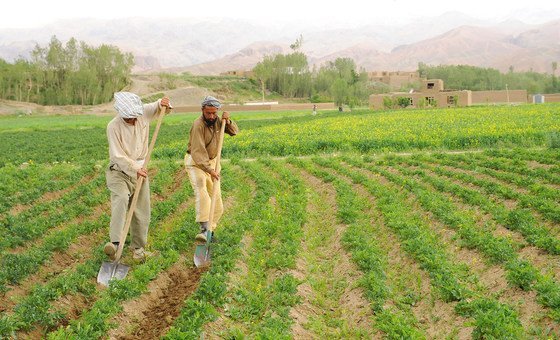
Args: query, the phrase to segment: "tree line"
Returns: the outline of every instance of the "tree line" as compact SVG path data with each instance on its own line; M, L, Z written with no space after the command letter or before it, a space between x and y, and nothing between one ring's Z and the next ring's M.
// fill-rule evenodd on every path
M338 106L347 105L351 107L366 104L370 94L392 92L389 87L368 80L367 72L363 69L358 70L353 58L338 58L323 65L318 70L314 67L310 70L306 54L299 51L304 42L301 35L291 47L294 52L287 54L279 54L272 56L266 56L253 68L254 78L260 83L263 102L267 91L275 92L285 97L308 99L312 102L334 101ZM418 68L421 77L432 79L440 79L444 80L446 88L459 90L466 89L475 91L487 90L524 89L529 93L555 93L560 92L560 82L555 74L558 65L556 61L552 63L552 74L543 74L531 71L525 72L515 72L512 66L507 73L503 73L496 69L464 65L446 65L430 66L420 61ZM408 84L413 87L421 84Z
M329 61L318 69L310 70L307 57L304 53L297 51L302 42L301 37L291 46L294 51L288 54L279 54L272 56L266 56L253 68L254 76L260 84L264 102L266 90L275 92L285 97L308 99L314 102L334 101L337 106L348 105L352 107L367 104L369 94L367 74L364 69L358 70L354 61L350 58L338 58L334 61Z
M130 75L134 60L132 54L121 52L117 47L103 44L96 48L71 38L65 45L53 35L47 47L42 47L37 44L31 53L31 59L18 58L13 64L0 59L0 98L19 101L33 102L44 105L67 105L71 104L88 105L93 105L107 102L111 100L114 92L120 90L130 83Z
M552 62L552 74L544 74L531 71L523 72L515 72L513 67L510 67L508 72L503 73L496 69L479 67L466 65L446 65L430 66L424 63L419 63L418 70L421 76L430 79L440 79L444 80L446 88L460 90L499 90L512 89L525 89L529 93L533 94L540 93L555 93L560 92L560 83L555 74L558 65L557 62Z

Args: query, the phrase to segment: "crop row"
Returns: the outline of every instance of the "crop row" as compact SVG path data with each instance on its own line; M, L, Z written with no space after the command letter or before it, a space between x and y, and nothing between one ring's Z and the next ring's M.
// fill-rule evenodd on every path
M473 337L485 337L520 336L524 333L516 312L511 307L469 288L469 276L465 269L452 261L450 253L422 218L417 211L412 210L405 194L394 187L382 183L376 179L370 178L361 172L342 165L335 160L317 159L318 164L335 169L340 174L350 177L354 183L363 185L376 199L376 205L381 212L388 227L395 232L401 243L402 248L419 263L421 268L429 274L432 286L437 289L440 298L447 302L459 301L455 308L457 314L473 318L475 327ZM362 164L358 160L344 159L348 162L355 161L354 165Z
M518 208L509 209L502 203L496 202L483 194L478 190L466 187L460 184L456 184L451 181L443 178L461 178L470 176L433 166L430 166L425 163L405 158L396 159L397 162L419 167L424 170L416 170L412 171L407 169L397 168L405 174L415 176L419 176L424 182L434 186L437 190L447 192L461 198L465 203L479 207L485 212L491 215L496 222L509 229L520 232L529 243L554 255L560 255L560 240L551 235L549 229L540 225L532 215L528 209ZM424 171L432 171L445 177L436 177L430 176Z
M0 215L7 213L9 209L17 205L29 205L46 193L59 191L75 185L86 176L90 176L96 168L91 164L76 165L70 164L63 163L50 166L31 164L26 167L18 167L11 165L0 168Z
M550 308L552 317L558 320L560 309L560 286L550 275L542 274L528 261L520 258L516 251L517 246L507 238L493 235L490 231L479 228L470 212L462 211L447 197L437 191L432 191L424 184L408 176L401 176L372 164L367 165L356 159L344 158L356 166L364 167L383 176L396 184L405 188L415 195L422 206L427 210L431 212L447 226L457 231L458 235L467 247L477 250L494 263L502 264L507 273L506 277L509 283L525 290L535 290L537 294L537 301L544 306Z
M52 302L68 294L81 294L90 301L100 300L100 292L90 278L96 276L100 265L106 258L102 251L102 245L92 245L92 258L87 259L84 263L78 264L75 268L71 268L54 277L45 284L38 285L28 294L19 299L12 313L1 313L0 318L0 336L14 335L16 331L27 331L38 326L48 330L60 324L66 317L65 312L60 310L53 310ZM77 229L71 228L55 234L45 240L41 246L21 255L21 257L29 257L35 254L39 255L31 260L31 266L35 266L42 260L41 256L48 256L49 251L63 251L78 234L88 233L108 225L108 215L103 214L95 221L86 221L78 225ZM183 187L170 195L166 200L153 203L152 218L152 234L158 234L158 224L162 223L192 192L189 186L183 183ZM166 196L168 191L173 189L169 184L164 191ZM99 331L91 327L85 328L92 332ZM166 262L159 259L154 262L160 264ZM72 321L79 325L81 321ZM144 275L140 270L138 276ZM74 333L70 330L68 336ZM84 315L91 312L87 310ZM180 237L177 241L183 241Z
M104 176L98 174L93 180L80 185L56 200L44 202L36 205L29 209L15 216L10 215L0 222L0 229L3 233L3 237L0 241L0 250L16 247L43 236L46 231L57 226L80 216L87 216L93 213L94 207L108 200L108 196L107 192L103 187L105 180Z
M342 242L344 247L349 253L363 275L358 282L370 304L370 308L376 313L373 326L383 332L390 338L426 338L417 322L409 307L414 303L405 297L409 292L404 292L400 295L397 288L388 286L387 279L388 261L386 252L379 244L380 235L376 227L370 224L380 221L373 222L368 215L362 212L369 210L368 201L365 197L360 197L344 179L316 166L310 161L292 158L288 161L327 183L332 184L336 191L337 213L339 221L347 226L342 236ZM387 300L395 301L396 308L388 307Z
M201 334L203 325L212 320L216 314L215 309L227 305L227 311L224 316L233 324L223 336L234 336L246 333L268 338L289 335L291 320L289 314L290 307L298 301L296 290L298 281L285 270L295 265L295 257L300 244L300 229L304 219L305 197L301 183L273 162L264 162L282 177L282 181L267 173L262 164L251 162L243 162L239 164L256 185L256 195L245 214L236 218L243 226L234 242L239 242L244 231L250 231L253 239L247 250L248 256L244 261L251 269L241 283L228 292L225 283L217 284L218 279L225 281L227 273L232 270L235 263L230 263L226 271L221 261L216 264L214 259L210 272L203 278L199 289L186 303L185 308L171 330L167 335L169 339L186 337ZM275 205L270 204L271 196L276 199ZM201 310L208 311L206 315L199 315Z

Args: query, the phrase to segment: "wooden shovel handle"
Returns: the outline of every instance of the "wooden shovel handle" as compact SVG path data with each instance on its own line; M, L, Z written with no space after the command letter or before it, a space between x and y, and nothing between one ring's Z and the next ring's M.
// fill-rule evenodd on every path
M215 208L220 184L220 180L213 180L213 186L211 202L209 214L208 228L212 231L213 217ZM224 139L226 122L223 118L221 122L222 123L221 127L219 143L218 144L218 150L217 154L216 159L215 171L219 173L221 169L221 153Z
M140 191L142 186L145 178L141 176L137 180L135 190L131 204L127 213L125 225L122 232L118 249L115 258L115 262L119 261L123 251L125 242L127 237L133 214L136 207ZM151 156L161 125L163 118L166 113L167 107L162 107L159 114L156 127L152 138L149 147L147 155L143 164L143 168L147 169Z

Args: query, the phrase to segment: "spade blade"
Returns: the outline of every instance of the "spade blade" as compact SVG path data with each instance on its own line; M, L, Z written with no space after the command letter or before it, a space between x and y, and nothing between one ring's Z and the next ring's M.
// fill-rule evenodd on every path
M194 259L195 266L198 267L205 266L209 264L211 260L211 256L210 245L212 237L212 233L209 229L206 233L206 242L197 245L195 250Z
M103 285L108 286L111 279L122 280L126 276L128 272L130 267L124 265L117 262L104 262L101 267L98 274L97 278L97 282Z
M201 244L203 245L197 245L195 251L194 258L194 262L196 267L200 267L205 266L209 264L211 260L210 249L206 244Z

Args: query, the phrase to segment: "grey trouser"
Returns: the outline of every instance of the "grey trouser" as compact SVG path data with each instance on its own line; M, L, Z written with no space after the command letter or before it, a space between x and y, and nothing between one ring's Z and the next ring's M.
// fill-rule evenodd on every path
M119 242L126 220L126 215L134 194L137 180L134 178L120 171L107 169L106 174L106 181L108 189L111 191L111 211L110 234L111 242ZM151 213L150 206L150 191L148 178L145 178L139 193L137 204L133 214L130 227L131 243L131 248L141 248L146 245Z

